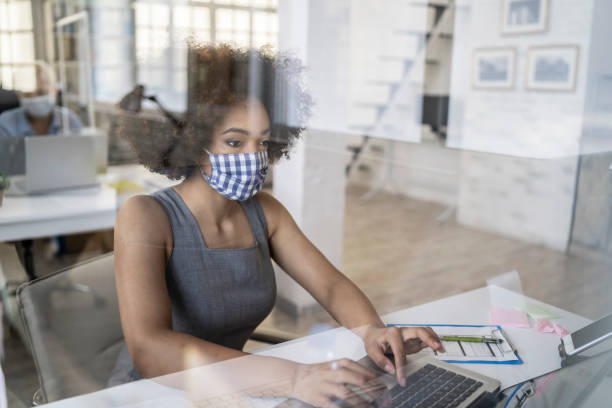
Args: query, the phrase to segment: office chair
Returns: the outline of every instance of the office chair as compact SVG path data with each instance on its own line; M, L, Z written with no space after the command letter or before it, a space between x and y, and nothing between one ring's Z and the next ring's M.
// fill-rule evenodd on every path
M40 384L33 401L35 405L95 391L105 388L124 340L120 321L114 274L114 255L109 253L23 284L17 290L20 312L37 370ZM250 339L267 344L274 344L292 339L292 335L280 331L268 330L257 330ZM90 292L58 291L57 288L67 282L87 287L97 295L92 297Z
M13 109L20 106L20 102L15 91L5 89L0 87L0 114L7 110Z
M34 405L44 403L99 390L105 388L110 373L114 366L123 341L114 280L113 253L110 253L61 270L57 272L23 284L17 290L18 303L27 338L37 370L40 386L34 397ZM57 291L67 284L90 288L97 295L92 297L89 290L84 293L77 291Z
M16 291L17 287L25 280L26 273L23 268L16 250L14 246L6 243L0 243L0 294L3 310L3 315L8 321L10 331L18 334L25 343L26 339L17 304Z

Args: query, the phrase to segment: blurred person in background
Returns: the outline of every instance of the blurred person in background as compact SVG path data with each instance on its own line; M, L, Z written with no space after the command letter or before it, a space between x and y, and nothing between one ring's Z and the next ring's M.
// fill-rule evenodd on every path
M67 131L72 133L81 131L82 123L75 113L66 107L56 106L57 90L55 76L51 67L45 61L35 61L33 67L21 67L16 70L14 78L14 87L20 102L20 106L6 111L0 114L0 137L20 137L42 135L54 135L60 133L62 126L62 120L67 120Z
M15 69L13 78L14 90L17 94L20 103L19 107L5 111L0 116L0 137L9 137L14 138L34 136L58 135L62 130L62 120L67 122L66 131L70 133L79 133L82 127L81 121L73 111L65 107L56 106L57 88L54 72L50 65L43 61L34 61L33 66L21 66ZM51 238L45 252L48 258L63 254L66 247L66 240L64 236Z

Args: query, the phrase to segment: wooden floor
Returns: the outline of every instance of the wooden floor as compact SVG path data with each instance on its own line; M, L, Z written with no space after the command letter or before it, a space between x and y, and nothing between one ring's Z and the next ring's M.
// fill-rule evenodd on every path
M452 219L440 223L437 218L447 209L441 205L382 193L365 202L358 200L365 190L351 186L347 191L344 243L344 272L366 293L381 314L423 303L483 286L489 278L514 270L518 270L524 294L590 318L596 318L612 311L612 267L600 260L587 259L459 225ZM32 362L22 344L13 337L4 340L6 359L3 364L8 386L19 399L28 400L35 388L36 376ZM307 334L315 323L336 324L325 311L296 319L276 308L262 326L301 335ZM61 267L56 260L45 271L45 264L39 256L38 271L42 274Z
M344 272L369 296L380 315L484 286L489 278L514 270L518 271L523 290L526 295L590 318L596 318L612 312L612 266L599 259L588 259L459 225L453 218L445 222L439 222L438 217L447 209L443 205L406 198L382 192L364 203L359 198L366 191L358 187L349 187L347 191L344 243ZM325 311L295 320L278 309L264 322L264 326L304 335L313 324L323 322L334 325L333 320Z

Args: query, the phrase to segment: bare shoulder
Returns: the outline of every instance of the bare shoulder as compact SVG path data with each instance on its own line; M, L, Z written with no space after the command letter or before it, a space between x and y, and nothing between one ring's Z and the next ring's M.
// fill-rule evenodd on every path
M120 207L116 221L115 234L125 237L141 238L156 242L165 241L171 236L171 228L169 220L165 211L159 202L153 197L146 195L138 195L130 198Z
M285 222L286 218L292 219L288 211L281 202L269 193L261 190L256 196L264 212L268 226L269 234L272 235L279 225Z

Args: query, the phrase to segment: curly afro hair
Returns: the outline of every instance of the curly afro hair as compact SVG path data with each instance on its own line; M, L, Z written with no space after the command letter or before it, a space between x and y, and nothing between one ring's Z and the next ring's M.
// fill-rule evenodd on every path
M172 179L187 178L200 164L205 150L211 144L214 127L220 123L229 107L251 98L258 98L266 109L271 121L271 131L268 146L269 159L271 164L283 157L289 157L289 152L293 144L301 135L310 112L311 98L303 89L301 78L304 69L299 60L282 54L276 54L269 46L256 49L244 49L225 44L218 45L189 43L188 67L190 82L188 93L189 106L180 127L167 130L154 129L149 122L139 117L126 117L129 123L120 125L120 135L129 142L135 152L139 162L152 171L163 174Z

